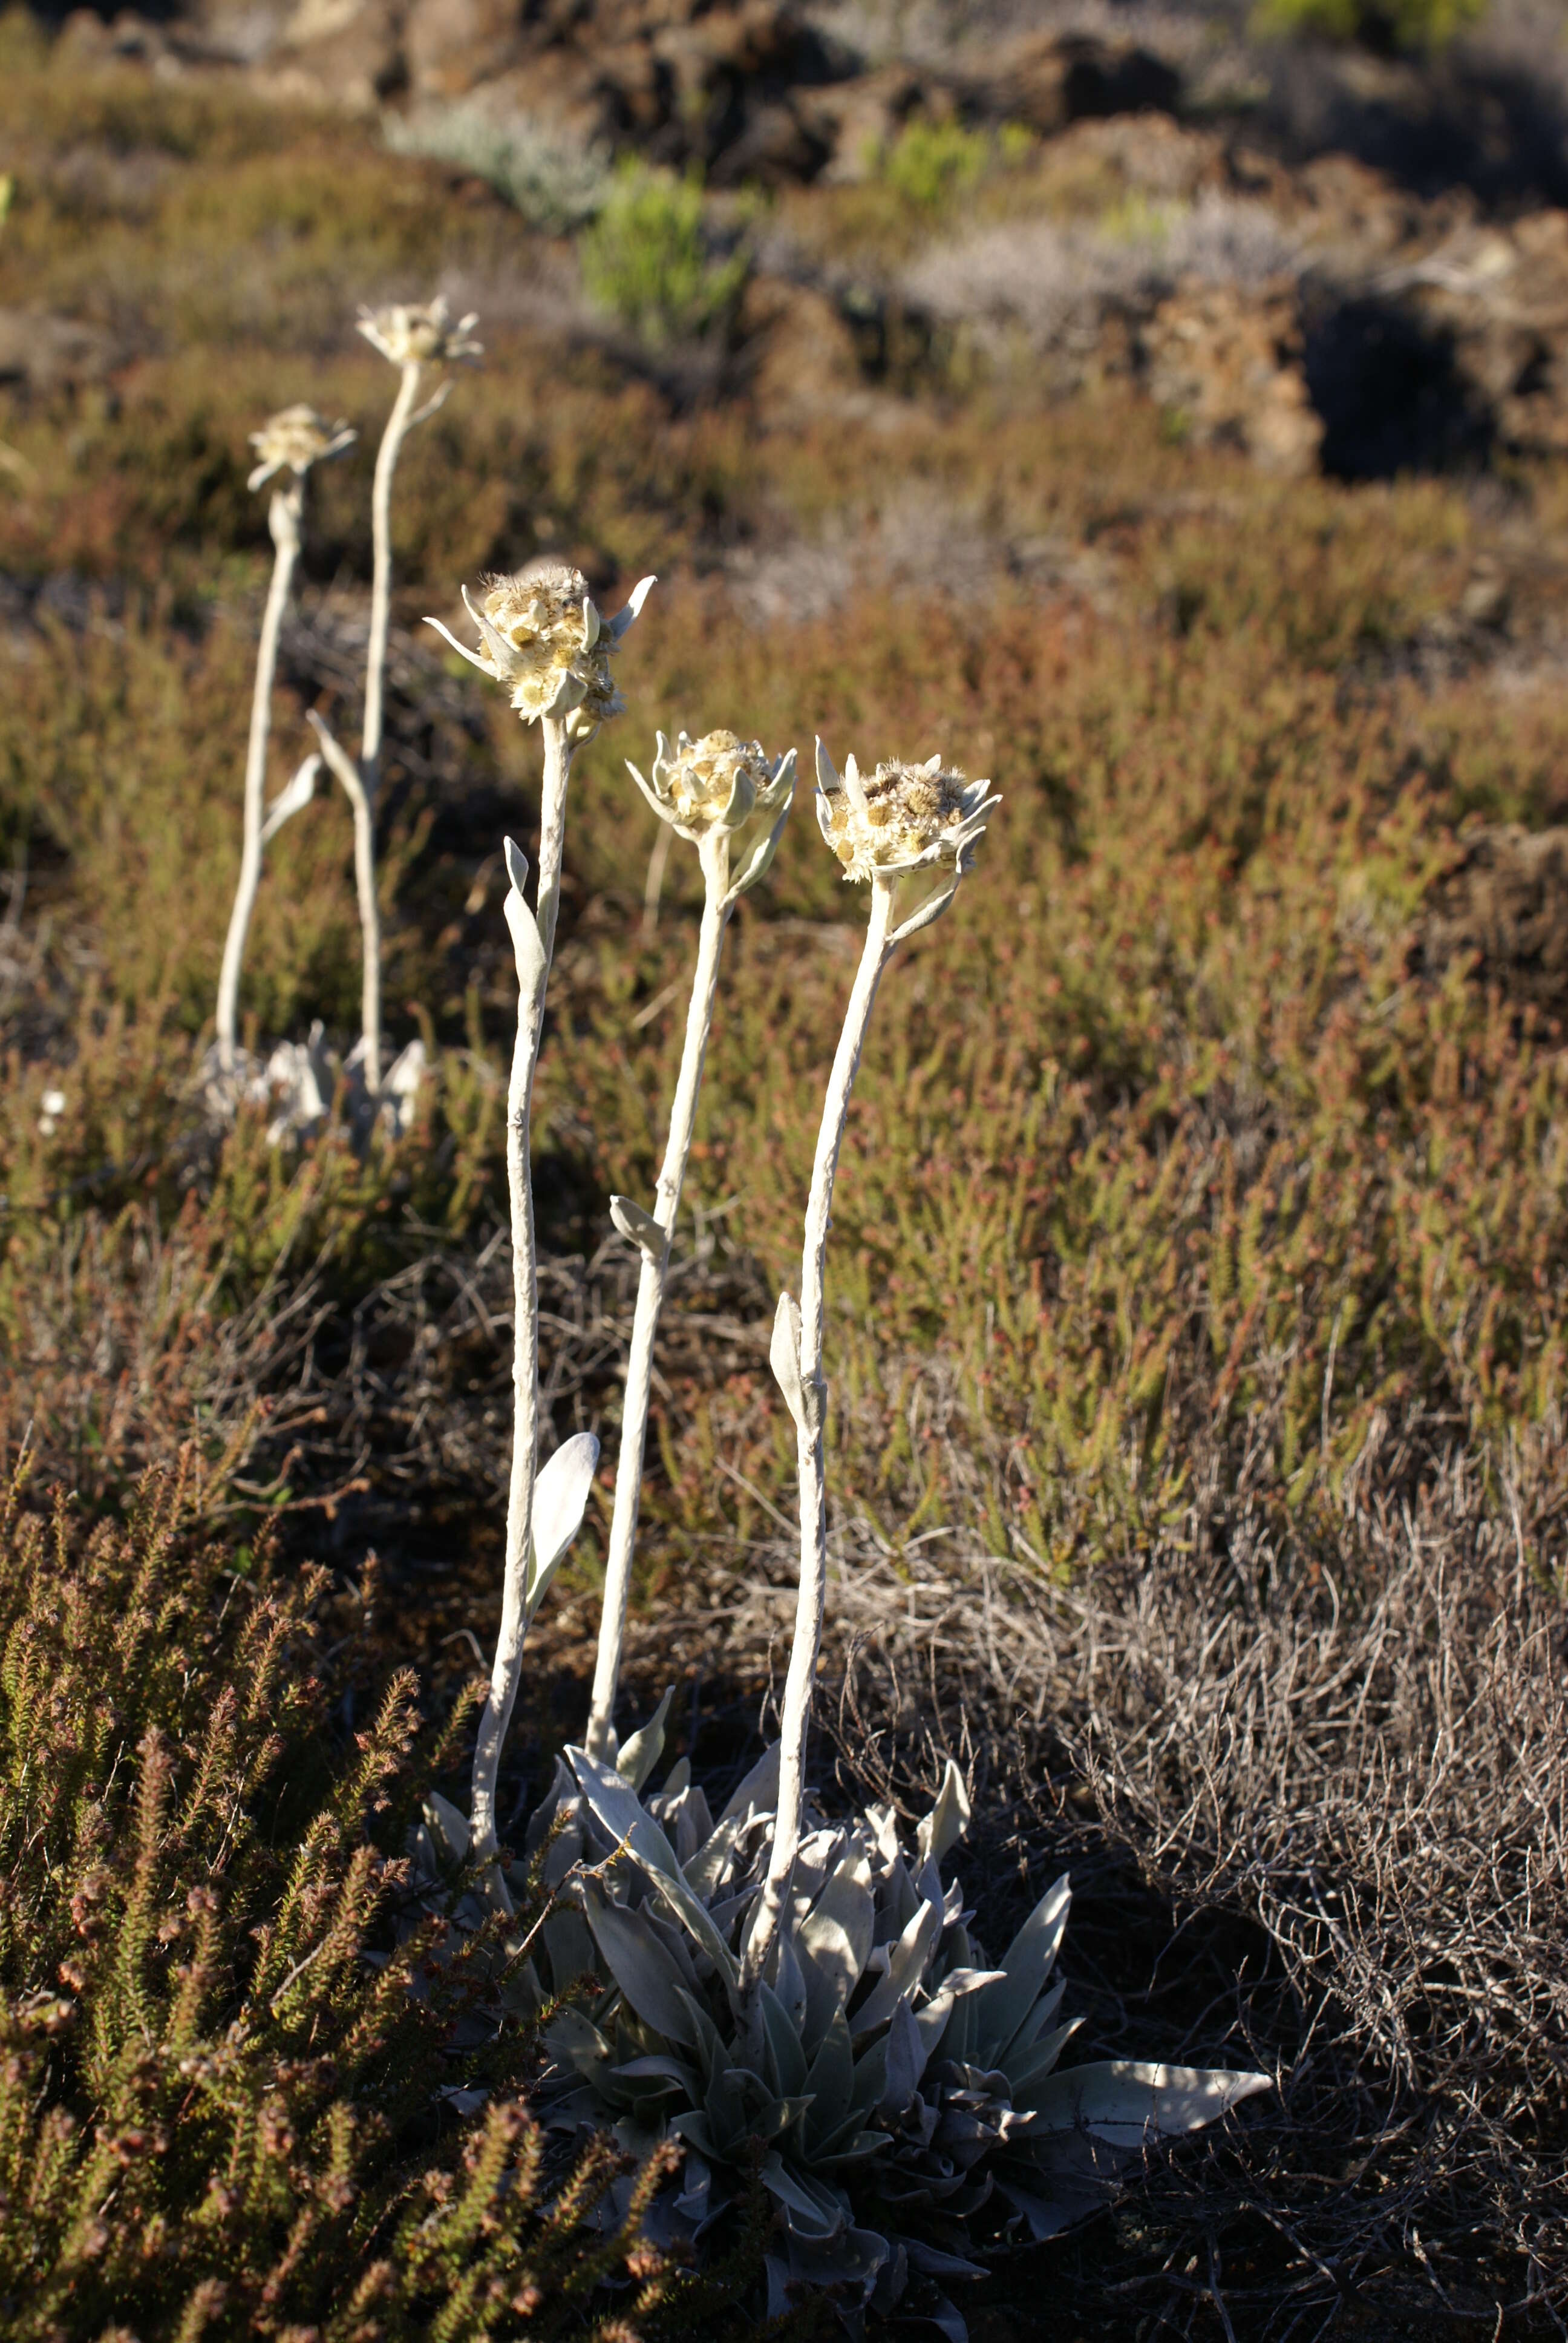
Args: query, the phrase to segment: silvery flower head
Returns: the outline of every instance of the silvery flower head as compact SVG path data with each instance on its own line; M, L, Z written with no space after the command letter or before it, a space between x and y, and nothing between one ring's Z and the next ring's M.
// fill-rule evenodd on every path
M610 661L655 581L642 579L619 615L603 621L580 570L546 557L513 575L487 580L477 607L463 587L463 600L479 632L484 649L477 654L457 642L440 620L427 620L463 658L510 689L512 706L526 723L547 717L563 719L573 740L588 737L604 720L619 713L625 705L615 688Z
M682 837L698 845L713 830L736 831L755 814L771 816L789 802L794 784L795 751L770 760L759 741L744 742L731 731L718 729L695 742L682 730L672 751L663 733L658 733L650 784L628 759L628 768L655 811Z
M482 354L483 345L467 337L477 320L477 313L468 313L453 325L448 322L447 303L439 295L427 304L393 304L374 310L362 307L357 329L390 362L399 365L447 363Z
M944 767L937 755L919 766L889 759L863 777L852 754L840 776L819 741L817 812L823 837L843 866L847 880L891 880L909 872L942 866L956 879L970 869L974 847L1000 798L989 796L989 780L968 781L961 772Z
M248 436L260 459L248 477L247 487L254 491L281 470L289 468L301 481L312 465L337 456L354 442L357 433L342 420L329 424L309 404L300 403L274 414L261 428Z

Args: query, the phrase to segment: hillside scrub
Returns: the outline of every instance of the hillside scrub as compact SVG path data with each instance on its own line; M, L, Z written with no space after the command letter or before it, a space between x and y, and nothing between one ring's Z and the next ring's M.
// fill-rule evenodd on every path
M936 1747L994 1785L996 1817L974 1858L989 1942L1073 1855L1072 1989L1099 2054L1161 2048L1284 2071L1282 2128L1152 2168L1125 2216L1031 2268L1070 2289L1084 2334L1191 2318L1193 2337L1282 2333L1292 2316L1398 2321L1399 2332L1521 2334L1564 2302L1560 1644L1568 1345L1567 1005L1529 937L1480 928L1455 951L1450 900L1473 840L1565 820L1565 722L1551 656L1568 581L1558 470L1521 461L1480 484L1272 481L1236 456L1185 446L1124 384L1031 404L1025 386L954 378L762 429L742 399L694 404L689 383L529 309L516 289L540 250L525 221L367 133L310 124L124 70L0 75L18 195L0 231L0 297L90 315L116 343L101 379L5 392L0 477L0 1436L77 1493L82 1537L14 1532L26 1568L75 1584L98 1521L111 1611L134 1582L139 1475L195 1445L177 1574L214 1704L238 1666L238 1621L327 1599L297 1574L317 1558L358 1580L367 1545L382 1551L377 1665L417 1667L426 1715L444 1720L494 1641L507 1464L505 1066L516 1006L498 851L508 830L534 854L538 762L504 708L417 623L454 579L568 553L610 609L657 565L662 604L627 643L620 681L669 733L743 720L777 745L865 739L994 775L1008 805L966 883L964 917L924 936L868 1041L834 1204L828 1658L863 1712L858 1766L886 1765L907 1821L934 1786ZM653 1375L627 1672L638 1693L679 1681L673 1716L699 1766L738 1769L769 1685L790 1593L795 1442L767 1370L773 1300L797 1261L816 1118L857 940L830 857L787 829L765 891L739 907L727 946ZM341 1127L280 1149L262 1111L206 1121L199 1059L236 870L250 670L270 552L246 435L306 394L360 427L357 447L315 482L297 613L283 627L270 795L311 746L305 712L355 722L372 546L364 519L386 368L350 330L360 297L425 297L442 277L485 312L486 371L409 446L398 476L377 901L389 1050L422 1034L433 1070L408 1130L357 1150ZM578 759L573 842L535 1105L543 1389L554 1438L618 1435L636 1288L611 1193L652 1193L701 906L699 876L672 857L655 921L643 918L657 828L608 741ZM304 809L277 837L246 964L247 1038L358 1030L359 947L351 857L337 809ZM579 1726L608 1542L609 1481L531 1644L539 1680L508 1747L498 1811L537 1794L556 1745ZM367 2198L397 2236L399 2190L463 2168L454 2126L435 2143L393 2127ZM303 1694L299 1835L335 1795L334 1713ZM14 1990L70 1999L68 1896L41 1923ZM252 1956L238 1938L214 2005L238 2006ZM254 1846L257 1895L277 1901L276 1850ZM222 1536L241 1584L196 1557Z

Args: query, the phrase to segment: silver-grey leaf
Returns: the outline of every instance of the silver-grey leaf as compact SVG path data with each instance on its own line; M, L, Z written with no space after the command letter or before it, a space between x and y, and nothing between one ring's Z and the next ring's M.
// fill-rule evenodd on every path
M667 1689L651 1718L629 1736L618 1754L615 1769L618 1776L639 1793L663 1754L666 1724L674 1691L673 1685Z
M695 2047L695 2033L683 1997L681 1975L643 1916L610 1902L590 1883L584 1895L584 1910L598 1949L626 2000L637 2016L668 2040Z
M637 1245L648 1259L656 1263L662 1263L667 1254L668 1240L666 1232L654 1216L628 1198L612 1194L609 1207L612 1222L622 1236Z
M970 1805L962 1774L950 1756L934 1808L920 1824L917 1833L918 1863L920 1867L933 1858L940 1864L966 1829L970 1817Z
M786 1291L779 1293L770 1343L769 1363L791 1414L799 1429L806 1429L806 1407L800 1369L801 1321L799 1302Z
M1134 2151L1155 2138L1179 2136L1216 2120L1246 2097L1272 2087L1272 2077L1257 2073L1201 2069L1113 2059L1055 2072L1021 2096L1038 2120L1034 2129L1083 2129L1123 2151Z
M991 1986L973 2006L971 2017L983 2064L998 2066L1020 2027L1030 2016L1047 1984L1066 1928L1070 1900L1070 1876L1062 1875L1050 1888L1016 1934L1000 1965L1007 1974L1007 1983Z

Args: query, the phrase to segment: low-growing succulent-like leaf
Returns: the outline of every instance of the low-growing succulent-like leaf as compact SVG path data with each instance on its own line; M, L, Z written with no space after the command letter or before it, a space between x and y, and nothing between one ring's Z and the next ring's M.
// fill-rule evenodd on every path
M819 2040L835 2010L844 2009L859 1979L872 1947L875 1926L875 1906L866 1857L857 1852L842 1859L794 1934L805 1975L807 1999L805 2031L808 2051Z
M927 2062L927 2051L907 1998L897 2005L886 2036L885 2079L880 2106L889 2115L900 2115L917 2090Z
M779 1744L774 1743L742 1780L724 1807L710 1836L685 1868L689 1881L697 1894L710 1897L717 1889L739 1841L755 1818L774 1812L778 1795L779 1756Z
M808 2062L799 2028L771 1987L764 1981L758 1986L767 2050L771 2061L778 2091L784 2096L805 2098L810 2104Z
M913 1993L923 1980L941 1935L943 1916L940 1907L927 1902L921 1903L890 1952L888 1967L859 2007L850 2016L851 2031L859 2037L889 2021L900 2001Z
M966 1830L970 1817L970 1806L964 1779L955 1763L950 1757L933 1810L920 1823L917 1832L917 1855L920 1866L933 1859L940 1864Z
M739 1988L739 1966L697 1894L690 1888L666 1836L625 1782L578 1747L566 1753L591 1812L618 1845L624 1844L655 1889L686 1926L733 1993Z
M665 1737L665 1729L674 1689L672 1685L666 1690L652 1717L645 1725L631 1735L618 1754L615 1765L616 1774L636 1792L640 1792L662 1754Z
M1034 2044L1051 2024L1065 1993L1067 1980L1060 1975L1041 1996L1023 2023L1016 2031L1000 2062L1005 2071L1011 2073L1014 2062L1025 2057Z
M423 1809L425 1819L444 1855L453 1863L462 1863L467 1856L470 1841L469 1821L452 1802L432 1790L427 1796Z
M532 1548L526 1610L531 1619L578 1533L591 1489L600 1447L596 1436L582 1432L568 1437L547 1462L536 1480L532 1509Z
M1000 1963L1007 1980L991 1986L972 2008L975 2048L986 2066L998 2065L1018 2031L1028 2018L1047 1985L1065 1932L1070 1902L1070 1878L1064 1874L1051 1885L1017 1932Z
M1271 2087L1271 2078L1261 2074L1219 2069L1199 2069L1130 2061L1103 2061L1056 2072L1020 2096L1020 2103L1037 2117L1036 2128L1085 2129L1113 2146L1131 2152L1155 2138L1178 2136L1217 2120L1244 2098Z
M1052 2030L1024 2053L1010 2056L1003 2066L1014 2106L1025 2109L1030 2106L1029 2093L1056 2068L1062 2050L1082 2024L1083 2019L1073 2019Z
M598 1951L631 2009L648 2026L670 2041L696 2047L696 2031L688 2007L681 1974L644 1916L609 1902L591 1883L583 1895L586 1916Z
M805 2087L813 2102L809 2121L809 2137L814 2145L824 2146L852 2115L855 2065L849 2029L840 2014L834 2016L809 2066Z

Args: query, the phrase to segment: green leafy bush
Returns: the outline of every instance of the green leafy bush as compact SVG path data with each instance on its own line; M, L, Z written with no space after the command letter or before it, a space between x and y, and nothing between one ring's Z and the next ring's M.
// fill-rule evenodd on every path
M657 346L703 335L720 324L732 309L749 271L749 255L741 247L722 257L713 253L704 229L702 191L697 181L631 163L618 170L594 226L585 233L580 246L584 284L591 300L648 343Z
M941 211L999 166L1010 168L1028 159L1036 142L1024 125L1006 124L999 133L970 129L957 122L917 117L908 122L890 144L878 149L874 156L877 176L904 201L920 211Z
M1439 50L1486 15L1487 0L1264 0L1256 19L1260 31L1287 35L1317 35L1342 41L1354 41L1377 50Z
M80 1534L63 1501L51 1520L25 1511L15 1482L0 1516L0 2323L14 2343L134 2333L144 2343L264 2336L394 2343L394 2338L629 2334L620 2317L593 2316L600 2281L618 2280L618 2306L640 2318L669 2291L673 2279L638 2233L656 2165L627 2193L628 2157L601 2139L564 2173L515 2091L535 2056L532 2028L476 2022L494 1995L498 1946L482 1931L465 1938L413 1900L398 1850L444 1743L419 1735L410 1674L394 1676L366 1730L336 1753L327 1733L327 1693L309 1665L325 1573L274 1586L240 1581L216 1550L194 1548L182 1482L144 1483L128 1525ZM464 1703L447 1731L462 1739L472 1714Z

